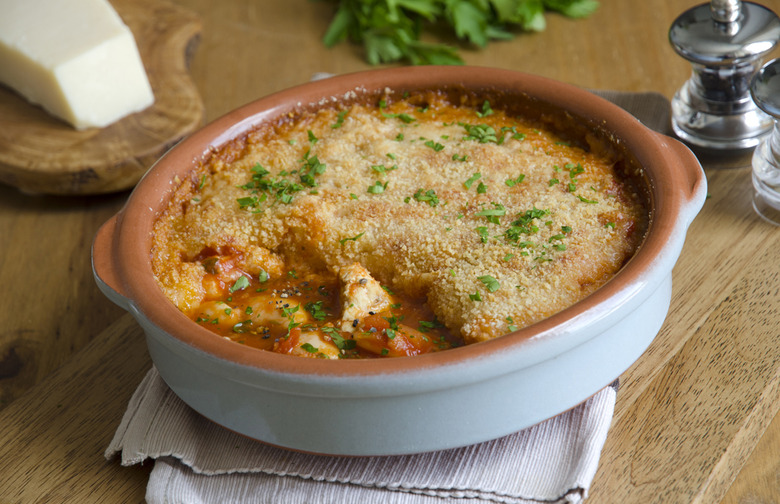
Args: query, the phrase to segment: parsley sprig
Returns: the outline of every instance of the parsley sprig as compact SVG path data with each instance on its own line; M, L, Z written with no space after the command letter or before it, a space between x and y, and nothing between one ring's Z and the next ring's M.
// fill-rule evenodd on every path
M426 28L435 27L434 33L443 27L450 30L460 42L485 48L491 40L505 40L513 38L518 29L526 31L542 31L546 28L545 11L556 11L573 18L587 17L597 9L599 4L597 0L337 0L330 0L337 4L337 8L323 39L325 46L331 47L344 40L348 40L363 47L367 62L375 64L403 61L413 64L463 64L456 47L447 44L422 42L421 36Z

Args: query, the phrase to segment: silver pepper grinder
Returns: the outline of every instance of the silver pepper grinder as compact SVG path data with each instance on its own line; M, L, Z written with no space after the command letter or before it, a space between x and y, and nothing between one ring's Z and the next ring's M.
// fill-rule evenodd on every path
M753 205L757 213L769 222L780 225L780 125L778 121L780 117L780 59L774 59L762 67L754 77L751 87L751 94L758 107L767 114L774 118L773 132L762 140L754 152L752 160L753 172L752 176L754 191Z
M753 148L773 128L773 120L758 108L750 97L750 85L753 77L762 65L762 58L775 47L780 37L780 19L774 12L758 4L736 0L713 0L708 4L699 5L685 12L674 21L669 32L669 40L678 54L690 61L693 67L692 75L677 92L672 101L672 125L676 135L691 146L717 150Z

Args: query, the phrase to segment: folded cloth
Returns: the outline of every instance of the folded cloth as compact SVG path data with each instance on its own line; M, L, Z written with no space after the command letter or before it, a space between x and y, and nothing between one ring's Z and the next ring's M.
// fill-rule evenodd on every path
M500 503L524 504L545 503L578 503L584 499L597 468L599 458L613 415L617 384L607 387L576 408L523 431L495 440L461 448L411 455L376 457L334 457L293 452L260 443L231 432L209 421L190 408L169 389L153 367L136 391L106 453L108 459L121 452L122 465L138 464L150 458L156 461L147 488L146 502L154 504L233 502L238 503L283 503L287 504L348 503L440 504L456 500L465 504Z
M302 504L337 503L440 504L451 501L465 504L498 503L525 504L578 503L586 499L612 419L618 383L602 390L581 405L558 416L519 432L499 439L461 448L413 455L378 457L332 457L297 453L265 445L228 431L200 416L179 399L152 368L134 394L114 438L105 453L108 459L121 452L122 465L133 465L154 458L154 466L148 483L146 499L150 504L244 503L267 503ZM670 104L661 94L594 91L634 114L647 127L663 133L669 133Z

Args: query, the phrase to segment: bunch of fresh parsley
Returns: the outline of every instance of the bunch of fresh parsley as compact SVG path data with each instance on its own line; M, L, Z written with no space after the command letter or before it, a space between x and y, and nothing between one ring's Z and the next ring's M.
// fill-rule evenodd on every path
M424 29L449 31L461 42L484 48L490 40L505 40L514 37L513 30L540 31L545 28L545 10L556 11L573 18L586 17L595 11L599 5L597 0L330 0L338 3L336 12L323 39L324 44L330 47L346 39L364 47L366 60L373 65L400 61L415 64L459 64L463 62L457 52L457 48L445 43L431 43L420 40Z

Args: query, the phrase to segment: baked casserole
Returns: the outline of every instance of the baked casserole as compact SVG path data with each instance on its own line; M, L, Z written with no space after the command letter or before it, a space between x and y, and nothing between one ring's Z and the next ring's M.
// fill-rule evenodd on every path
M537 322L585 298L615 275L637 250L648 227L648 206L636 164L627 161L610 143L593 135L569 135L543 116L525 117L487 96L431 92L402 95L391 93L369 100L346 102L289 115L274 123L266 123L212 153L180 186L153 228L152 269L165 295L190 318L221 336L252 347L307 357L350 358L415 355L493 339Z

